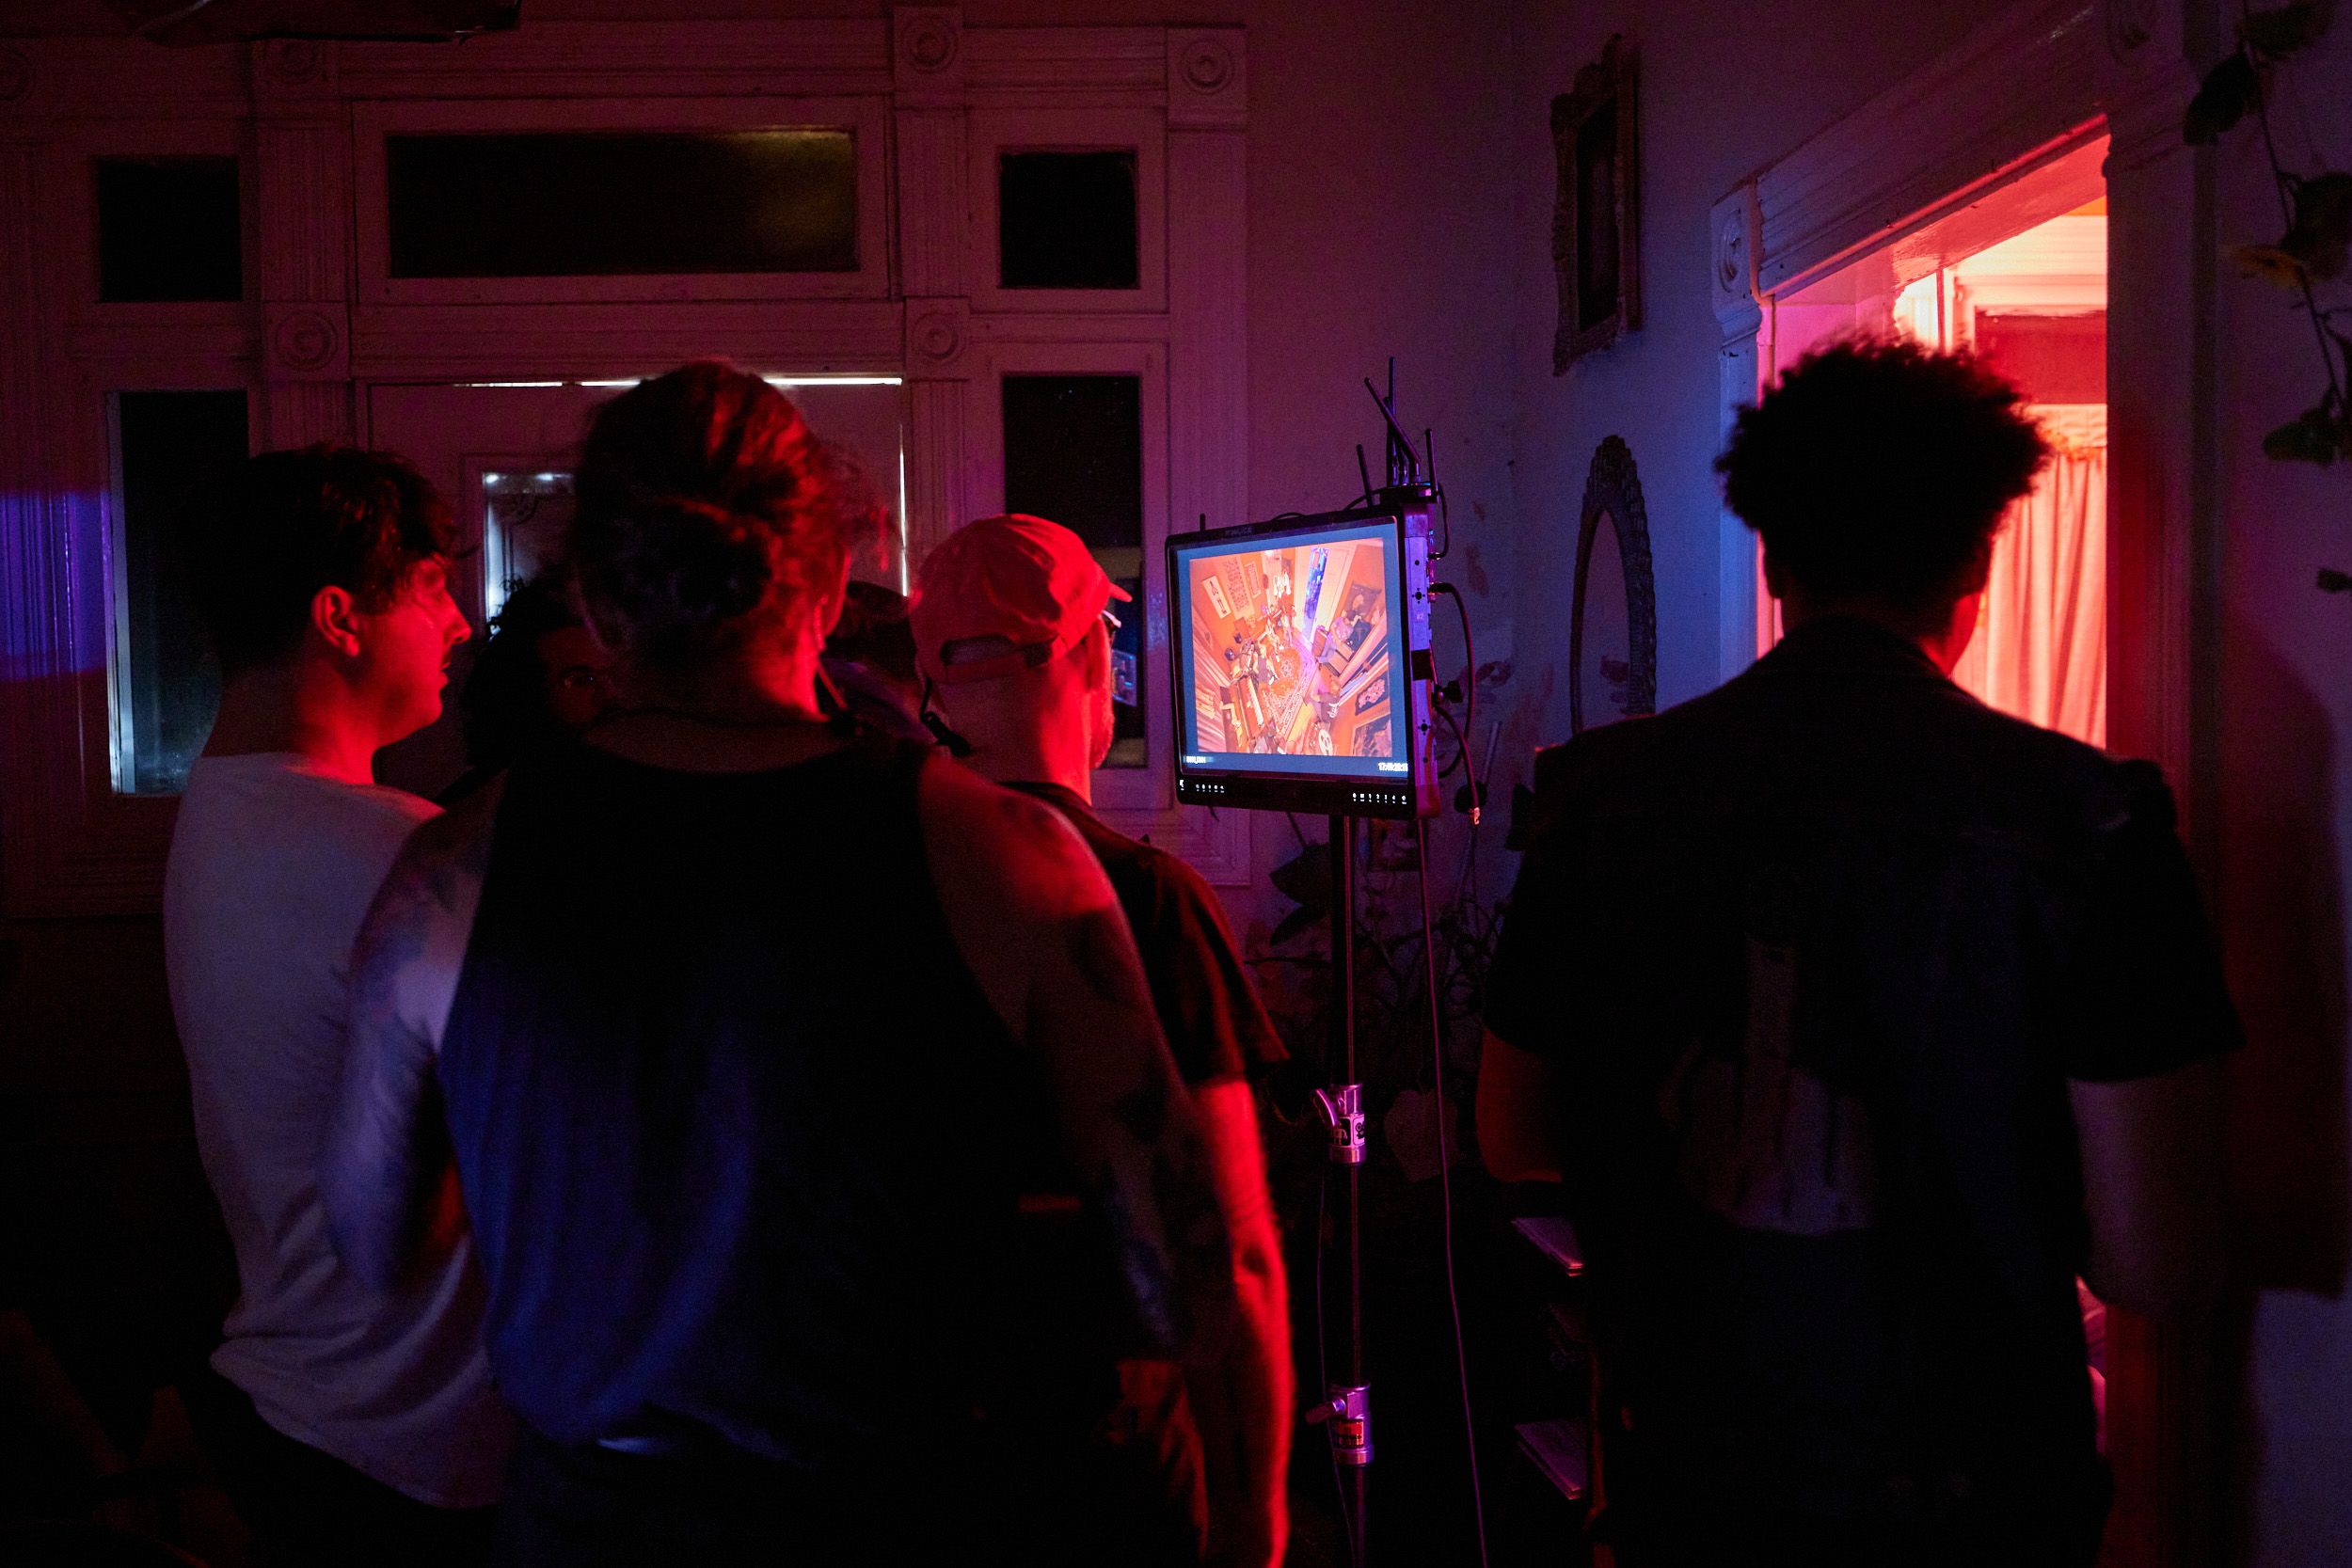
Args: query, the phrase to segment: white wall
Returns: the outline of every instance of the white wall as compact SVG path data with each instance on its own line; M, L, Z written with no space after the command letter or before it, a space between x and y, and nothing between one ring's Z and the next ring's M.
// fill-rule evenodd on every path
M1587 469L1603 436L1623 436L1640 470L1649 520L1659 607L1659 702L1664 706L1716 685L1719 495L1709 465L1718 449L1716 355L1722 339L1708 296L1709 209L1741 180L1895 82L1981 21L1990 8L1968 0L1926 0L1898 8L1865 0L1811 0L1801 7L1749 0L1624 0L1602 6L1526 5L1520 8L1511 164L1518 185L1518 513L1521 522L1518 627L1523 659L1549 658L1562 670L1548 735L1565 734L1565 641L1576 530ZM1553 157L1549 127L1549 103L1619 30L1637 49L1644 324L1639 332L1553 377L1550 349L1557 312L1550 250Z
M2246 1561L2266 1568L2352 1562L2352 1303L2344 1293L2352 1168L2347 1160L2344 887L2352 876L2352 601L2314 590L2316 567L2352 568L2352 467L2272 463L2260 453L2261 436L2312 404L2326 382L2308 325L2271 287L2234 277L2225 263L2218 286L2221 510L2224 533L2223 779L2221 921L2250 1047L2233 1066L2242 1265L2264 1289L2252 1307L2240 1455L2249 1510ZM2283 71L2280 87L2300 102L2278 115L2281 156L2308 170L2309 129L2333 167L2352 168L2352 23L2341 17L2324 52ZM2284 226L2251 125L2233 133L2221 150L2219 230L2223 243L2273 240ZM2339 281L2329 298L2352 304L2352 288Z
M1460 586L1469 603L1482 662L1507 652L1514 570L1514 502L1511 478L1514 188L1510 160L1507 11L1501 3L1448 4L1441 0L1273 0L1248 8L1251 86L1249 251L1251 501L1258 515L1344 506L1358 494L1354 444L1361 441L1378 483L1382 428L1359 378L1383 379L1388 355L1397 356L1400 416L1414 439L1433 428L1454 530L1454 551L1435 574ZM1261 869L1295 854L1297 842L1282 817L1260 816L1253 828ZM1290 905L1262 886L1228 895L1237 920L1279 920ZM1450 677L1463 663L1452 608L1435 604L1438 670ZM1433 859L1449 862L1464 838L1459 817L1439 824ZM1486 834L1490 861L1498 855L1498 832Z

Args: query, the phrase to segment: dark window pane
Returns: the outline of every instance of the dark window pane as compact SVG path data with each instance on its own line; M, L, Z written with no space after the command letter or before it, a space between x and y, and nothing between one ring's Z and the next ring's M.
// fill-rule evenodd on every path
M95 160L100 298L107 302L237 301L243 297L238 164L233 156L102 159Z
M119 482L116 517L120 582L113 656L119 711L117 788L130 794L178 792L212 725L219 693L219 670L184 593L182 561L176 546L177 527L190 495L228 475L248 453L246 397L243 390L124 392L115 396L116 469Z
M855 137L848 130L783 130L722 134L552 133L389 136L386 148L391 277L502 277L734 273L854 272L859 268Z
M1138 287L1136 160L1133 150L1071 152L1031 151L1003 153L999 166L1000 286L1009 289L1135 289Z
M1142 444L1139 377L1132 375L1007 375L1003 382L1006 503L1009 511L1042 516L1073 529L1096 549L1140 548L1143 542Z
M1121 697L1116 705L1117 737L1107 766L1140 768L1148 765L1145 718L1152 684L1142 669L1143 478L1140 379L1132 375L1015 375L1003 378L1006 509L1049 518L1078 532L1115 581L1134 596L1131 604L1114 606L1123 624L1112 640Z

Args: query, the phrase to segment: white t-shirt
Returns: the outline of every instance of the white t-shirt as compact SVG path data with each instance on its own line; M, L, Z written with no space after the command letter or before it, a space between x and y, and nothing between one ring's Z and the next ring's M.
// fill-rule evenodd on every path
M496 1500L512 1432L511 1418L492 1391L482 1335L485 1295L467 1241L437 1270L389 1295L369 1289L336 1259L316 1176L340 1086L351 949L366 912L406 836L437 809L426 800L390 788L355 786L325 775L294 753L268 753L198 759L182 800L164 886L166 955L172 1006L189 1067L199 1150L234 1245L241 1291L213 1366L247 1394L267 1423L418 1500L441 1507L472 1507Z

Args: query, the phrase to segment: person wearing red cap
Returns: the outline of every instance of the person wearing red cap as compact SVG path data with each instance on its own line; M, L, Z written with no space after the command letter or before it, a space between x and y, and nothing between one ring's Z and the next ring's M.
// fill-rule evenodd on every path
M1184 1369L1129 1360L1111 1367L1077 1349L1043 1346L1028 1434L1038 1451L1033 1470L1053 1494L1030 1513L1099 1550L1095 1560L1166 1562L1279 1560L1284 1533L1282 1489L1292 1416L1287 1301L1247 1072L1286 1055L1243 965L1214 895L1200 875L1175 856L1116 832L1091 812L1091 777L1113 743L1112 603L1128 601L1072 531L1040 517L1006 515L972 523L946 539L923 564L910 615L919 663L967 767L1058 809L1095 851L1131 926L1166 1038L1197 1105L1233 1240L1243 1322L1219 1363Z

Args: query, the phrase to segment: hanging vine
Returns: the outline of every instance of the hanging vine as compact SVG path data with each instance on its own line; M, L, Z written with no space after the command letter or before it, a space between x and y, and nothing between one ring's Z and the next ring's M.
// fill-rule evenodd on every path
M2352 406L2345 392L2352 374L2352 303L2328 303L2342 288L2352 245L2352 173L2324 167L2306 175L2289 167L2280 155L2272 113L2284 64L2323 39L2332 20L2334 0L2298 0L2280 8L2241 12L2235 50L2207 74L2185 114L2183 138L2191 145L2211 145L2251 114L2273 176L2285 230L2275 244L2235 245L2231 252L2242 269L2288 292L2310 323L2327 383L2314 404L2264 436L2263 451L2271 459L2328 466L2340 457L2352 461ZM2332 591L2352 591L2352 578L2328 572L2320 585Z

